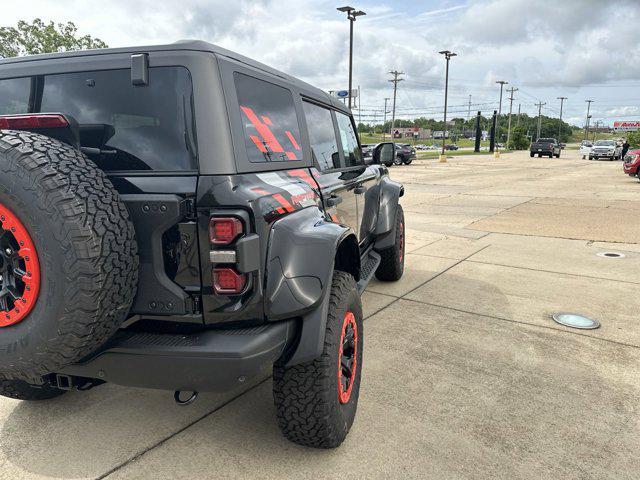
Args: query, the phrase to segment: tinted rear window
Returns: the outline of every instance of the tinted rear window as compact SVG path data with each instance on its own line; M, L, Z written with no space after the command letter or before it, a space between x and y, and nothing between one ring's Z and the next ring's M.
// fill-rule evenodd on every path
M0 80L0 115L6 115L24 113L28 111L31 79L27 78L19 78L15 79Z
M297 161L303 159L300 143L299 125L292 94L288 89L239 73L235 73L234 78L237 96L243 125L244 139L248 157L251 162Z
M101 154L89 155L100 168L106 171L188 171L197 169L192 110L192 88L189 72L183 67L150 67L149 86L133 87L128 69L60 74L37 77L37 82L26 79L19 80L34 85L34 112L60 112L73 116L79 123L82 146L102 150ZM24 102L24 91L12 84L13 80L0 80L0 92L11 90L10 96L24 108L20 111L13 111L9 113L26 113L28 106L29 88ZM0 99L4 100L1 92Z

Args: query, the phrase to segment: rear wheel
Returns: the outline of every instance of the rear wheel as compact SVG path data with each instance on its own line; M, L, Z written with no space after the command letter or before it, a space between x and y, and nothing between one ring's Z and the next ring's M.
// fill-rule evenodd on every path
M394 245L378 252L381 257L381 262L377 269L375 274L378 279L384 281L394 281L398 280L402 277L404 269L405 249L405 227L403 210L401 205L397 205L395 223L396 236Z
M21 380L0 380L0 395L14 399L31 401L36 400L44 400L51 399L66 393L66 391L51 386L50 384L46 383L42 385L33 385Z
M334 271L322 355L310 362L292 366L276 365L273 373L274 397L279 427L286 438L300 445L319 448L336 448L343 442L354 421L358 402L362 364L363 341L361 300L353 276L345 272Z
M405 164L403 165L408 165L412 163L412 159L408 159L403 162Z
M530 156L532 159L535 155L533 152L530 152Z

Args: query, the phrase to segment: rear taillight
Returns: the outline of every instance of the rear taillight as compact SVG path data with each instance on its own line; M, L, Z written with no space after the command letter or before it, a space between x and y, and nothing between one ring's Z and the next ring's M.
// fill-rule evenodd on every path
M219 245L227 245L233 242L237 237L243 233L243 224L239 219L232 217L213 217L210 219L209 228L210 240L212 244Z
M213 283L214 289L217 294L240 294L244 290L246 283L246 275L236 272L234 268L226 267L213 268Z
M237 253L233 244L244 233L244 223L239 218L231 217L214 216L210 218L209 227L209 235L212 246L219 247L213 249L210 253L210 258L213 265L212 272L213 289L216 294L229 295L234 295L241 294L244 290L247 284L247 274L239 273L236 269ZM222 245L225 249L219 249Z
M67 120L63 115L13 115L9 116L0 116L0 129L26 130L31 129L56 128L61 128L70 126Z

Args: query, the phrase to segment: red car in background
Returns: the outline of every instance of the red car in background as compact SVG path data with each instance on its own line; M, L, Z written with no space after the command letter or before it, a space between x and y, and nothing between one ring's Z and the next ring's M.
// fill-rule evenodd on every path
M640 149L629 151L625 157L623 165L624 172L631 176L637 176L640 172L639 173L640 165Z

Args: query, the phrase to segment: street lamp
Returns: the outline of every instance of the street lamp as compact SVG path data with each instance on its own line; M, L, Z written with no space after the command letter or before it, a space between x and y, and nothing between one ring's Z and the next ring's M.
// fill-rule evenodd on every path
M503 90L504 85L509 83L501 80L494 83L500 84L500 95L498 115L496 123L496 126L494 134L498 137L497 140L494 155L495 158L499 158L500 154L499 153L499 142L500 138L499 131L499 121L501 113L502 104Z
M351 91L352 93L352 77L353 55L353 25L359 15L360 16L366 15L365 11L357 10L353 7L347 6L337 8L338 11L345 12L347 13L347 17L350 22L350 34L349 57L349 69L348 92L348 107L351 108L352 98Z
M442 142L442 148L440 157L438 162L446 163L445 148L445 142L447 123L447 111L448 89L449 67L449 60L453 57L458 55L448 50L444 50L437 53L444 55L446 60L445 88L444 115L444 126Z

